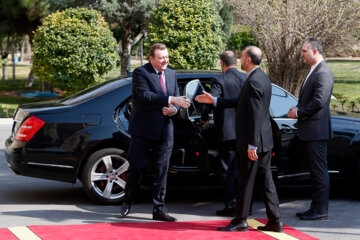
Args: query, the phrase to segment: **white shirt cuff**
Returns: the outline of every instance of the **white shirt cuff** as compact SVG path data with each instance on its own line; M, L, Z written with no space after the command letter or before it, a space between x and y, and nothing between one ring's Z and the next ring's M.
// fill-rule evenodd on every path
M214 103L213 104L215 108L217 105L217 99L219 98L215 97L214 98Z
M257 147L250 144L248 144L248 148L253 150L257 150Z

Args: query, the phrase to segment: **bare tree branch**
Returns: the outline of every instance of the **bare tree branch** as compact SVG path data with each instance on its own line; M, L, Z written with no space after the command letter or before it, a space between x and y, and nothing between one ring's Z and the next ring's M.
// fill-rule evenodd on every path
M249 26L253 34L257 39L267 58L269 76L273 82L288 90L296 95L298 94L301 84L308 71L308 67L304 64L300 58L301 47L304 41L310 37L315 37L321 40L324 50L331 51L338 48L344 49L347 45L352 44L354 40L355 33L360 30L360 0L253 0L224 0L234 7L237 16L234 20L240 24Z

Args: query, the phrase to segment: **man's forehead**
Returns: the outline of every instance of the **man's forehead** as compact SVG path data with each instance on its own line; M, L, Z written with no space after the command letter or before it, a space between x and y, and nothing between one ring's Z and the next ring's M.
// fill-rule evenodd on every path
M161 56L168 55L168 51L165 47L165 49L157 49L154 51L154 55L157 56Z

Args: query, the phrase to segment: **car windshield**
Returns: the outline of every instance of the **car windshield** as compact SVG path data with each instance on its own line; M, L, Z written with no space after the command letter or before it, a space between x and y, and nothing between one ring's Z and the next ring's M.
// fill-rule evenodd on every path
M77 93L61 100L59 101L63 104L67 105L71 105L86 101L95 97L101 95L114 89L129 83L131 80L131 78L114 78L116 79L109 80L96 85L84 90Z

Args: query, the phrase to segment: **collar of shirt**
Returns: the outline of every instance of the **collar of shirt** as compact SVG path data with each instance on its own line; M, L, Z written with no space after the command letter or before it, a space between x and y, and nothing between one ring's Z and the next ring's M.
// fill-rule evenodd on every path
M307 75L303 85L304 86L307 80L316 67L324 60L321 60L319 61L315 64L313 66L312 65L310 70L308 74L309 75Z
M166 81L164 71L161 72L164 82ZM159 74L159 71L153 67L157 74Z
M311 67L310 72L311 73L323 60L321 60L319 61Z
M247 73L247 77L251 75L250 74L258 68L259 68L259 66L255 66L254 68Z

